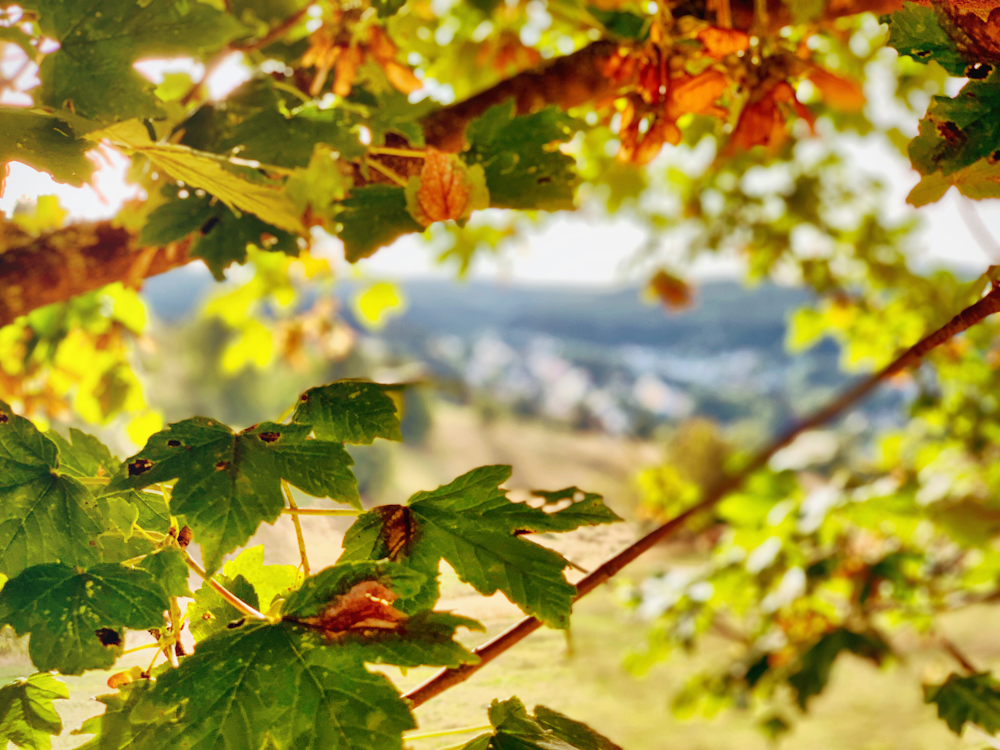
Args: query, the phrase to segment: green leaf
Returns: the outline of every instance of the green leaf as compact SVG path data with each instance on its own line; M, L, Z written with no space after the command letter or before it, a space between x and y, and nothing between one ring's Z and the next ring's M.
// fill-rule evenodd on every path
M272 625L248 625L220 632L199 643L195 654L184 659L178 669L169 670L157 682L150 699L160 708L180 707L176 723L151 737L142 747L152 750L181 747L212 748L327 748L334 750L402 750L402 732L416 726L408 708L386 676L369 672L360 660L338 648L327 646L319 635L289 622Z
M202 548L206 567L211 572L218 570L223 555L245 544L262 522L274 523L284 506L280 480L284 479L308 494L359 506L356 481L349 468L354 462L340 443L311 439L309 426L262 423L237 434L217 421L198 417L173 424L150 438L145 448L122 465L111 489L146 487L159 482L177 480L172 493L170 506L172 514L184 517Z
M85 571L62 564L47 564L30 568L8 582L0 593L0 623L11 625L19 636L30 633L29 652L32 662L40 671L57 670L65 674L79 674L88 669L108 669L121 653L124 640L123 628L146 629L163 625L163 611L169 608L168 599L159 582L148 571L126 568L117 564L100 564Z
M321 439L368 445L378 438L401 441L400 423L395 403L388 392L399 391L398 386L390 386L357 380L342 380L326 385L310 389L303 393L296 407L292 418L293 422L311 425L316 436Z
M96 437L85 433L75 428L69 428L69 441L53 430L45 434L57 446L59 453L59 473L64 476L82 477L86 478L111 476L117 469L121 461Z
M321 109L311 104L303 105L299 99L274 86L269 78L252 80L242 85L223 101L204 105L181 125L184 131L181 143L197 150L228 155L236 150L241 158L286 168L307 167L318 144L324 144L347 159L364 156L365 150L359 139L357 115L341 107Z
M287 565L263 565L264 549L263 544L244 550L235 558L224 565L222 576L216 577L219 582L243 601L258 609L266 612L270 609L275 599L286 596L300 581L300 573L295 567ZM207 582L194 595L195 601L189 606L188 615L191 631L197 640L201 640L212 633L225 628L229 623L243 619L244 615L220 596Z
M621 750L619 746L582 723L543 706L536 706L534 718L529 714L521 701L515 697L503 702L494 700L489 710L489 719L494 729L493 734L480 736L463 746L462 750L506 750L511 747L520 750Z
M939 170L946 177L983 159L995 164L1000 158L1000 71L993 70L985 80L970 80L954 98L934 96L925 117L920 123L918 136L910 143L909 153L912 164L922 175L929 175Z
M800 657L796 671L788 678L788 682L795 691L798 704L804 711L810 698L822 692L828 681L833 664L842 651L846 651L879 664L892 650L876 633L856 633L846 629L840 628L824 636Z
M207 581L194 593L194 601L188 607L187 611L190 630L195 639L200 642L214 633L224 630L236 623L242 623L245 619L245 615L222 597ZM247 604L259 610L261 605L253 585L241 574L233 576L217 576L216 580L230 592Z
M395 15L405 4L407 0L374 0L373 5L376 9L380 18L386 18Z
M223 571L226 576L231 578L242 575L252 586L259 601L259 606L265 611L270 608L276 598L285 598L301 581L301 574L296 567L289 565L264 565L264 545L258 545L244 550L235 558L224 565Z
M100 539L102 562L122 562L150 552L156 547L154 543L134 533L136 526L150 532L165 533L170 529L170 513L163 495L127 489L106 492L98 497L97 501L105 524L105 530ZM124 530L131 533L131 538L127 538L115 521L123 517L134 518L133 523Z
M951 75L964 77L969 62L965 59L957 48L954 40L942 26L942 21L951 29L952 25L943 14L930 7L925 7L914 2L904 2L901 9L881 19L889 25L888 45L894 48L902 55L907 55L920 62L936 61Z
M98 735L80 747L79 750L137 750L144 747L168 726L172 717L169 711L161 711L152 706L149 697L155 683L148 680L138 680L122 686L118 693L100 696L95 699L105 705L104 712L85 721L79 729L74 730L71 735L91 734Z
M961 194L968 198L977 200L1000 197L1000 162L992 156L980 160L967 167L958 170L946 176L940 170L923 176L918 184L912 189L907 198L907 202L916 207L920 207L936 201L943 197L949 188L955 186Z
M100 561L99 536L104 528L97 502L89 491L73 478L58 475L58 448L28 420L13 413L9 406L0 401L0 572L12 579L28 567L46 563L63 562L70 565L87 566Z
M138 567L149 572L160 584L168 597L189 597L193 596L188 586L189 569L183 552L175 547L166 547L144 558Z
M59 50L46 56L41 65L38 101L57 109L66 108L83 117L104 122L163 115L153 91L156 86L141 76L131 65L139 58L196 56L217 50L247 30L231 16L202 3L182 0L161 0L151 3L138 3L133 0L102 0L99 13L88 0L41 0L39 22L44 33L60 42Z
M350 197L341 203L341 210L335 218L340 225L338 235L345 245L345 257L351 263L371 255L378 249L388 245L404 234L422 232L424 228L412 218L407 208L404 188L378 184L373 184L352 189Z
M247 179L240 174L257 174L214 155L202 153L187 147L166 143L153 142L143 124L136 119L114 125L89 134L88 138L99 139L105 138L129 151L143 155L173 178L191 189L202 189L236 212L244 211L254 215L262 222L295 234L305 233L305 229L295 208L278 184Z
M554 106L532 114L514 117L514 101L492 107L469 124L466 135L471 148L462 156L468 164L482 164L485 170L491 206L503 208L555 210L572 209L576 181L575 159L548 146L567 141L573 136L575 121Z
M298 256L299 248L295 236L267 223L250 213L238 214L210 195L178 198L178 188L171 186L162 190L170 199L156 208L150 215L140 234L140 245L163 246L196 233L188 255L202 258L218 281L224 280L224 271L231 263L244 264L247 259L247 247L251 245L269 251L280 251L291 256Z
M458 626L483 632L484 628L478 621L444 612L433 612L425 609L408 616L394 609L394 601L415 597L421 590L426 580L425 576L398 563L366 561L340 564L326 569L306 580L301 588L290 596L284 608L284 619L316 630L346 654L355 654L358 659L371 663L391 664L402 667L435 666L456 667L464 663L477 662L478 658L452 639ZM391 627L385 627L387 618L381 611L368 611L372 600L389 608L384 610L392 617ZM354 588L372 582L379 585L377 596ZM353 607L359 611L353 622L348 613ZM340 613L335 617L322 617L332 609ZM376 621L383 621L381 626L369 625Z
M53 705L54 700L70 698L64 683L47 673L39 673L15 681L0 688L0 744L13 743L16 747L34 750L48 750L51 746L51 736L61 734L62 722Z
M568 531L584 526L620 522L624 520L606 506L601 495L594 493L587 493L574 486L556 491L532 490L532 496L543 499L544 518L533 512L529 512L522 523L536 532L559 532Z
M1000 731L1000 684L986 673L965 677L952 673L942 685L924 685L925 702L937 704L939 717L944 720L952 731L960 735L966 722L974 723L991 735Z
M566 628L575 588L562 575L567 563L559 554L523 538L522 533L534 531L564 531L586 524L607 522L614 519L596 512L593 497L579 513L574 504L553 515L523 503L512 503L498 486L510 477L510 466L480 467L433 491L416 493L405 506L392 505L380 506L360 516L345 536L342 562L384 558L400 562L426 575L429 582L413 606L424 606L437 599L437 572L440 559L448 561L460 578L487 597L499 590L526 612L553 626Z
M84 155L92 147L91 143L77 138L72 127L56 116L15 107L0 107L0 132L4 132L4 137L0 142L0 169L13 160L21 162L37 170L47 172L58 182L81 186L88 181L96 166Z
M269 24L286 19L297 12L308 3L301 0L233 0L228 7L237 18L243 18L245 13L250 12L258 19Z

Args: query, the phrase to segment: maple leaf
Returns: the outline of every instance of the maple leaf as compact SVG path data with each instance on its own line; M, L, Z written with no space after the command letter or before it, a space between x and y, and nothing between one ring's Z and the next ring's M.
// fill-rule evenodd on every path
M117 564L100 564L85 570L61 564L45 564L29 568L7 583L0 593L0 623L11 625L19 635L31 634L29 652L32 662L40 671L57 670L65 674L79 674L88 669L108 669L122 652L124 639L123 628L146 629L163 625L163 612L169 608L169 601L159 581L149 571L127 568Z
M579 493L589 511L574 513L575 503L562 510L550 513L524 503L512 503L498 486L510 477L510 466L482 466L431 492L420 492L411 497L406 506L393 505L381 506L361 515L345 536L342 561L389 558L422 573L428 581L411 606L424 606L437 599L437 574L439 562L444 558L456 571L459 577L485 596L500 591L529 614L535 615L550 625L565 627L575 589L562 576L567 563L561 556L522 537L523 532L564 531L583 525L612 522L618 517L604 509L597 513L600 496ZM579 490L572 488L556 494L553 502L575 498Z
M0 572L12 578L28 567L45 563L64 562L71 565L87 566L100 561L99 536L105 528L97 502L88 489L71 476L60 476L58 447L28 420L15 414L6 403L0 402Z
M480 164L484 167L491 207L555 210L572 208L576 182L575 160L551 146L570 140L577 125L573 119L553 106L531 114L515 116L515 102L507 101L488 110L469 124L465 134L471 148L462 156L467 164Z
M79 0L41 0L37 5L44 34L61 44L56 52L46 55L40 66L38 101L57 109L69 106L74 113L86 118L108 122L133 118L155 117L163 113L153 92L154 86L131 67L139 55L171 57L195 55L220 48L228 41L247 31L233 16L201 3L189 3L182 0L164 0L154 3L137 3L132 0L102 0L99 13L94 12L94 3Z
M95 167L94 163L85 157L85 152L92 148L92 144L75 136L73 127L54 115L29 111L19 107L0 107L0 132L5 133L0 145L0 170L11 161L21 162L35 169L47 172L57 181L80 187L90 179Z
M428 148L425 153L424 163L419 175L411 177L406 188L407 209L416 221L425 227L439 221L467 219L473 211L489 207L489 192L486 186L485 173L481 165L467 166L458 156Z
M226 562L220 575L215 578L219 583L243 601L257 609L267 612L277 598L284 597L301 582L302 575L295 567L288 565L263 565L264 549L262 544L244 550L235 558ZM245 616L218 593L215 589L206 582L194 593L194 601L188 605L187 614L191 632L198 641L240 619Z
M967 721L979 726L991 735L1000 730L1000 684L987 673L964 677L953 673L941 685L924 685L925 702L937 704L939 717L946 722L949 728L960 736Z
M368 445L378 438L401 441L400 425L395 402L389 393L399 390L398 386L390 386L358 380L342 380L326 385L310 389L302 394L293 414L292 421L311 425L316 436L321 439Z
M65 684L48 673L39 673L15 681L0 688L0 744L13 743L16 747L34 750L48 750L51 746L51 736L58 736L62 730L62 722L53 705L53 700L68 699L69 694Z
M824 636L800 656L798 666L788 681L796 693L796 700L801 708L805 709L810 698L821 693L828 681L833 665L840 653L847 651L878 664L892 651L882 638L875 633L857 633L843 628L839 628Z
M502 702L493 700L488 715L494 732L476 738L464 745L461 750L503 750L509 747L515 747L521 750L622 750L619 746L584 724L543 706L536 706L534 716L529 715L523 703L516 697Z
M356 480L350 470L353 461L340 443L309 438L310 426L262 423L237 434L219 422L203 418L192 418L169 426L151 437L143 450L121 465L111 489L140 488L164 481L177 480L171 496L171 513L184 518L202 547L206 568L211 572L217 570L224 554L246 543L261 522L274 523L284 506L281 478L312 496L328 496L339 502L358 504Z
M401 235L421 231L425 228L415 220L408 209L406 191L400 187L378 184L372 184L352 189L349 197L341 203L336 219L340 226L336 234L344 243L346 259L352 263L373 253L379 248L390 244Z
M476 621L449 613L414 608L415 597L421 597L428 579L421 573L398 563L362 561L350 563L339 563L307 579L299 590L290 595L283 609L283 620L313 630L328 643L335 643L343 653L354 653L366 662L389 664L404 667L428 665L456 667L463 663L476 662L477 658L453 639L457 627L481 631L484 627ZM398 600L407 613L395 607Z
M774 152L788 140L786 122L791 111L812 124L812 116L808 109L797 100L794 91L786 81L770 81L754 91L744 107L724 153L731 155L741 150L747 150L759 144Z

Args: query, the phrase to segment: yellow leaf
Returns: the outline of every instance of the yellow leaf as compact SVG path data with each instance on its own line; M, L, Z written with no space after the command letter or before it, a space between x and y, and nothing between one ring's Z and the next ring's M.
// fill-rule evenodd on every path
M65 219L68 212L59 205L58 198L53 195L38 196L35 204L18 204L12 217L13 223L21 229L34 235L60 227Z
M148 412L131 420L127 428L127 432L132 442L139 446L144 446L147 442L150 436L163 429L164 425L164 421L162 415L157 412Z
M187 147L153 142L139 120L129 120L89 134L88 138L98 141L106 138L116 145L146 156L153 163L175 179L194 189L204 189L235 211L245 211L278 228L294 233L306 233L299 214L283 191L277 187L251 182L226 169L227 160L212 154L196 151Z
M251 319L244 326L238 338L227 346L221 361L221 369L227 374L234 374L240 371L250 364L262 369L270 363L273 349L273 338L271 333L262 323Z
M380 282L374 284L356 298L356 307L363 320L372 327L379 327L385 323L386 314L395 308L401 308L403 301L395 285L387 282Z

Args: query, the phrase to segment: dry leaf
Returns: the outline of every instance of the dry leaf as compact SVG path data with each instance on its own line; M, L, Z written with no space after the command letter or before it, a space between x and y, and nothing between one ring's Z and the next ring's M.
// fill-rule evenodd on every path
M667 310L676 311L690 307L693 301L692 289L684 280L665 271L660 269L649 282L649 287Z
M747 50L750 42L749 36L746 32L736 29L726 29L715 27L709 27L700 31L697 35L698 40L704 45L707 53L711 56L720 59L728 55Z
M328 641L336 641L351 633L363 633L367 631L389 631L396 630L400 623L405 622L407 615L395 609L391 604L399 597L379 581L370 580L361 582L355 585L346 593L333 599L323 612L316 616L299 620L303 624L321 631Z
M818 67L812 67L805 77L814 84L824 101L830 106L836 109L847 112L858 112L863 110L866 100L861 86L856 82L837 75Z
M426 227L438 221L459 220L467 218L473 210L487 207L489 202L484 171L480 165L467 166L458 156L428 148L425 155L424 164L419 176L411 177L406 189L407 207L414 219Z
M713 104L729 87L729 81L721 71L708 70L693 77L685 74L671 79L670 94L667 110L668 117L673 120L686 113L710 114L719 117L725 117L727 111Z

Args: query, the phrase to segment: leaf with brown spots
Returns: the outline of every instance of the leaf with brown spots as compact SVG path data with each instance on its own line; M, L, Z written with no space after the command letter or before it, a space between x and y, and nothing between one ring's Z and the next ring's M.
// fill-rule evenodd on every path
M458 156L429 148L426 153L422 170L418 176L411 177L406 189L407 209L416 221L426 227L438 221L461 220L468 218L474 210L489 207L489 192L486 186L485 173L481 165L468 166Z
M540 496L541 503L513 503L499 486L510 477L510 466L482 466L431 492L421 492L411 497L406 506L384 505L360 516L346 534L341 562L391 558L424 575L428 583L411 602L397 603L396 608L409 612L411 607L426 608L438 598L437 573L442 558L453 567L460 578L487 597L500 590L524 611L556 627L565 627L575 589L562 576L567 563L560 555L523 537L524 532L565 531L584 525L606 523L621 519L600 504L600 496L580 492L576 487Z
M391 394L399 394L402 387L357 380L343 380L310 389L302 394L296 407L292 419L295 423L311 425L316 436L322 439L369 445L377 438L402 441L396 402Z
M336 565L308 578L300 589L289 597L284 608L284 620L321 635L325 643L336 643L337 647L356 654L365 661L407 667L426 666L453 666L476 661L475 657L453 639L456 627L483 630L481 623L463 617L413 606L413 597L422 593L426 581L422 574L404 565L387 562L356 562Z
M281 484L282 478L310 495L358 505L356 481L350 469L353 462L341 443L311 438L309 425L263 423L238 433L211 419L193 418L172 425L151 437L142 452L124 462L110 489L139 488L165 481L176 480L170 503L171 514L182 517L194 533L194 540L202 545L206 567L211 573L218 569L223 555L246 543L262 522L274 523L284 506Z
M123 628L144 629L161 626L170 603L158 580L146 570L127 568L117 564L102 564L83 570L60 564L48 564L29 568L6 584L0 594L0 623L11 625L20 636L30 633L29 656L39 671L57 670L65 674L79 674L88 669L108 669L122 652Z
M104 528L97 502L89 490L72 477L61 475L58 447L28 420L15 414L6 403L0 402L0 413L5 419L0 422L0 573L12 578L28 567L45 563L63 562L85 567L101 560L100 535Z

